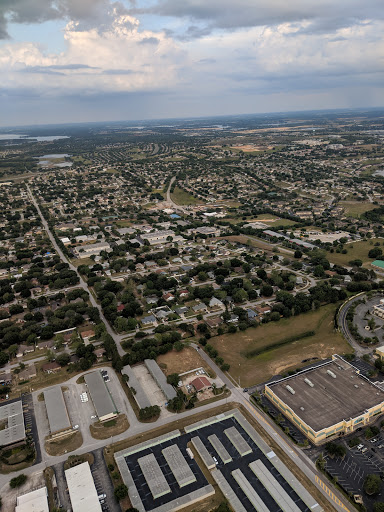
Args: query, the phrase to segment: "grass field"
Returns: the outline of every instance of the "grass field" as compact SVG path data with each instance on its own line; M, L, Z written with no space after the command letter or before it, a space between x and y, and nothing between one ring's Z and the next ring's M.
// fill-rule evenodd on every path
M378 206L368 202L352 201L343 201L339 203L345 210L345 215L356 218L360 218L362 214L373 209Z
M251 328L245 331L213 338L209 341L219 352L220 356L231 365L230 373L236 381L240 381L241 386L250 386L265 381L274 375L283 373L289 369L301 367L309 363L302 363L303 359L314 357L321 359L328 357L335 353L342 353L350 352L351 348L341 335L333 330L333 321L336 305L332 304L322 307L318 310L287 319L283 319L276 323L263 324L256 328ZM315 331L315 335L286 345L279 348L272 349L250 359L245 358L245 352L270 346L288 337L298 335L311 330Z
M129 227L132 225L132 222L128 220L123 220L125 219L116 221L116 225L118 228Z
M222 239L226 239L230 242L240 242L238 243L249 245L255 248L260 249L266 251L273 251L276 247L281 252L287 254L294 254L293 250L277 246L261 240L253 238L252 239L245 235L235 235L231 236L222 237Z
M384 241L383 239L372 239L368 241L364 241L354 242L350 244L345 244L345 249L347 249L347 254L335 253L337 252L331 253L327 252L326 256L329 261L336 264L343 265L348 265L349 261L356 259L361 259L366 266L368 264L375 260L368 258L368 253L370 249L374 248L375 243L379 242L382 249L383 249Z
M173 193L171 195L171 199L177 204L181 206L183 205L187 206L192 205L202 204L201 201L182 189L176 186Z
M126 431L129 427L129 423L125 414L120 414L114 419L103 423L98 421L90 425L90 433L94 439L103 440L122 433Z

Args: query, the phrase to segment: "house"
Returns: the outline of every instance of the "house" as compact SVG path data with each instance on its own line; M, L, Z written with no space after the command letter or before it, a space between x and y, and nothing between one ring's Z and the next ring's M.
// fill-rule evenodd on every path
M156 323L156 319L154 315L150 315L146 317L143 317L141 320L142 325L145 326L152 325Z
M35 348L35 346L33 345L27 346L29 345L19 345L18 352L16 355L17 358L21 358L24 354L34 352Z
M19 373L19 378L21 381L30 379L31 378L36 377L37 373L36 368L34 363L32 363Z
M163 298L166 302L170 302L174 300L175 298L173 294L168 292L169 293L163 294Z
M209 307L217 307L223 309L225 309L225 306L223 302L215 297L212 297L209 303Z
M90 339L95 336L95 331L93 330L86 330L88 331L84 331L80 334L82 339L83 339L84 344L87 345L90 343Z
M0 385L11 385L12 383L12 376L11 372L6 372L1 374L0 375Z
M189 383L192 385L196 391L196 392L200 392L211 388L212 386L210 382L205 376L200 376L202 377L198 377Z
M50 349L53 347L54 343L52 340L48 340L50 341L42 341L37 344L37 349L41 350Z
M218 316L219 317L211 317L207 319L206 318L206 323L210 328L214 328L217 327L223 323L223 319L222 318Z
M96 355L97 359L102 359L102 357L103 357L105 353L105 349L101 347L102 348L98 348L94 350L94 354Z
M256 311L261 315L263 315L267 314L271 312L271 307L269 306L262 306L256 305L258 306L255 306Z
M48 374L57 373L59 370L60 372L61 367L58 363L54 361L55 362L49 362L42 366L42 370L46 373Z
M246 312L247 312L248 320L252 320L256 319L258 315L255 311L251 309L247 309Z
M199 303L192 307L192 308L195 313L198 313L207 312L207 306L203 303Z
M180 307L175 309L175 312L179 315L183 315L188 312L189 308L185 306L184 307Z
M122 312L124 310L125 306L124 304L119 304L117 307L117 312Z
M188 297L189 295L189 291L184 289L180 291L179 294L180 299L183 299Z
M233 314L231 314L229 319L226 321L229 323L237 323L239 319L239 317L237 315Z

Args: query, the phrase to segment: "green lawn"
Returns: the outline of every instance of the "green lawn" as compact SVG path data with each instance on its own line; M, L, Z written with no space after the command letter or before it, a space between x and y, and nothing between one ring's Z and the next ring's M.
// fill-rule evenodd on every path
M341 354L351 352L351 348L339 332L334 331L333 324L334 313L337 307L334 303L299 316L266 324L262 324L256 328L250 328L243 332L239 331L234 334L228 334L213 338L209 341L218 351L220 356L231 365L230 373L236 381L240 380L241 386L249 386L265 381L274 375L283 373L289 369L301 367L309 363L301 363L305 359L315 357L323 359L337 353ZM245 357L246 352L271 346L291 336L299 335L310 330L315 331L315 335L268 351L249 359Z
M380 243L380 247L382 248L384 253L383 240L381 239L372 239L368 241L364 241L354 242L350 244L346 244L344 247L347 249L347 254L335 253L337 252L331 253L327 252L326 256L329 261L333 263L341 265L348 266L349 261L356 259L362 260L365 265L373 262L373 258L368 258L368 254L369 250L375 247L374 244L378 242Z
M182 189L176 186L173 193L171 195L172 200L177 204L181 206L183 205L187 206L189 205L193 205L202 204L201 201Z
M354 201L341 201L340 204L345 210L345 215L356 218L361 218L362 214L375 208L376 206L370 202Z

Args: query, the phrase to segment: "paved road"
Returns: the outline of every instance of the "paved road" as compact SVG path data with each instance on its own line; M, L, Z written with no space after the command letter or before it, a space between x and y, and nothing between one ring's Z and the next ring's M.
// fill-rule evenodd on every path
M173 177L170 182L167 191L166 196L166 200L167 206L173 209L181 212L185 214L191 214L191 212L179 205L178 205L172 200L171 195L171 188L176 178L174 177Z
M275 441L298 467L302 470L337 510L344 511L349 510L343 503L343 497L336 491L332 491L323 481L322 477L311 460L302 452L297 450L292 444L277 432L275 426L267 416L256 409L250 402L250 397L239 388L235 387L233 383L205 353L199 349L202 356L231 391L232 395L232 400L243 405L253 416L260 425ZM165 418L161 418L154 424L143 424L132 419L132 424L127 432L114 437L111 441L116 442L167 424L175 420L174 415ZM69 264L71 269L78 274L80 281L80 286L89 293L92 306L97 307L109 333L114 339L121 355L125 353L120 344L120 337L114 333L102 313L100 305L95 301L86 284L73 265ZM56 457L51 457L44 453L43 462L22 471L26 474L32 474L43 469L47 465L54 465L62 463L67 459L67 455ZM55 240L43 215L28 185L27 187L32 201L35 206L54 248L64 262L68 262ZM84 453L101 448L109 444L109 440L92 440L84 443L76 453ZM227 398L211 404L199 407L198 412L208 411L214 407L226 404ZM177 421L196 414L196 410L192 409L177 415ZM6 475L0 475L0 489L8 483L10 477ZM173 178L167 192L167 200L169 194Z
M100 316L106 327L108 333L112 336L115 341L118 351L121 356L125 354L124 350L121 346L121 337L117 335L110 326L103 314L101 306L97 302L82 277L79 273L76 267L71 264L67 259L58 245L51 231L50 230L47 222L42 214L38 204L36 200L33 195L29 185L27 185L28 192L30 196L32 202L36 208L39 215L41 219L43 226L47 233L53 246L60 257L62 261L69 264L70 269L76 272L78 276L80 281L79 286L83 288L89 295L90 301L93 307L95 307L99 310Z
M357 357L361 357L365 354L368 354L373 351L373 348L365 347L361 346L354 338L350 332L346 318L349 310L352 305L357 301L364 298L364 294L359 294L351 299L342 306L339 312L338 319L338 324L341 331L345 338L354 350Z

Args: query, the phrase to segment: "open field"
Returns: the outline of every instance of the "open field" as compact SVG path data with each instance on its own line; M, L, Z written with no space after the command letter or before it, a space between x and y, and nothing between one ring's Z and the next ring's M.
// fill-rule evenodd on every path
M361 218L362 214L373 209L378 206L369 202L353 201L341 201L340 204L345 210L345 215L356 218Z
M71 435L50 441L46 441L45 445L45 449L49 455L54 456L59 456L69 452L71 452L81 447L83 440L82 435L80 431L74 431Z
M130 227L132 224L132 222L128 220L117 220L116 223L117 227L121 228L126 227Z
M384 241L383 239L372 239L368 241L353 242L350 244L346 244L344 249L347 249L347 254L335 253L337 252L331 253L327 252L326 256L329 261L336 264L348 266L350 260L359 259L363 262L364 266L374 261L374 259L368 257L368 252L373 248L375 243L379 242L382 249L383 249Z
M219 239L225 239L231 242L238 242L242 244L249 245L252 247L266 251L273 251L276 247L281 252L288 254L294 254L293 250L287 248L283 248L276 245L273 245L265 241L254 238L250 238L249 236L245 235L234 235L232 236L219 237Z
M183 373L201 367L205 369L210 376L215 377L214 373L201 357L196 349L189 347L185 347L182 351L178 352L174 350L163 355L158 356L157 361L159 365L167 376L174 373Z
M171 195L172 200L177 204L181 206L183 205L187 206L189 205L193 205L202 204L201 201L182 189L176 186L173 193Z
M77 258L72 258L74 259L70 259L70 262L73 266L78 267L81 265L94 265L95 262L90 258L83 258L81 259Z
M274 375L283 373L290 369L299 367L309 363L302 363L303 359L314 357L321 359L328 357L333 354L351 352L351 348L339 332L334 331L333 324L334 313L337 305L331 304L299 316L281 320L276 323L261 324L258 328L251 328L243 332L240 331L234 334L228 334L210 339L210 344L216 348L225 361L231 365L230 373L236 381L240 380L241 386L250 386L265 381ZM248 351L261 349L273 345L286 338L304 333L311 330L315 331L315 335L265 352L248 360L245 355Z

